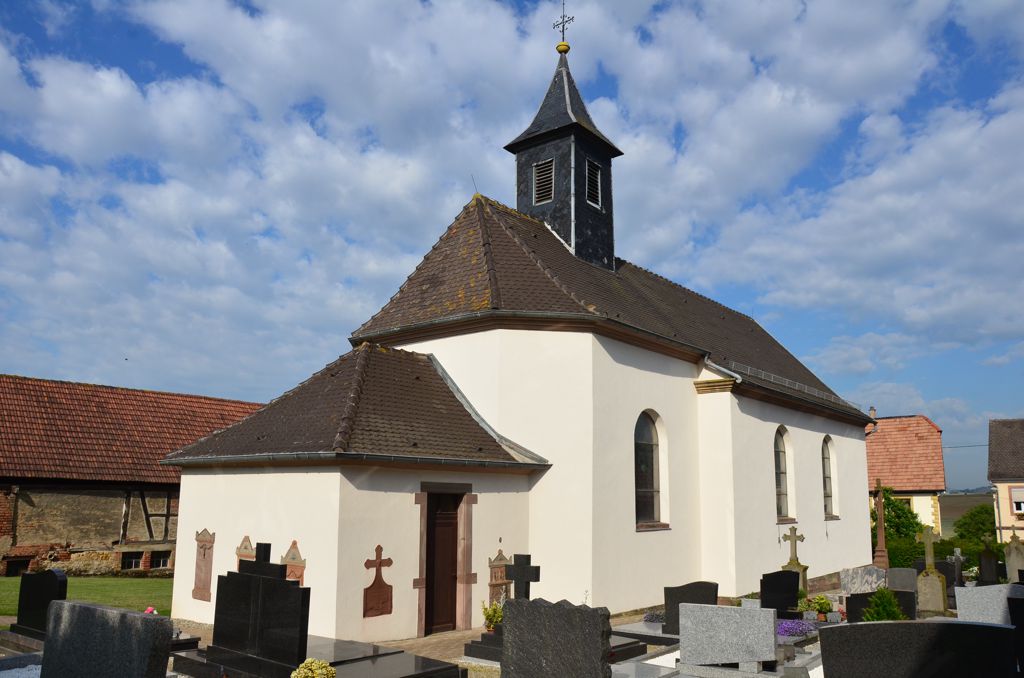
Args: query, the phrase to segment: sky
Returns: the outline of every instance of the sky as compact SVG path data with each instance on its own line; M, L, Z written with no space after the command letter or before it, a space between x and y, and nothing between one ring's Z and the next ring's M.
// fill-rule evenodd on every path
M348 335L386 302L476 191L514 206L514 158L501 148L528 125L554 73L558 3L480 0L91 0L0 0L0 372L261 401L272 399L349 349ZM616 253L752 316L841 395L884 416L925 413L943 429L948 487L985 486L988 419L1024 416L1024 4L1021 0L569 1L570 65L593 119L625 154L615 161Z

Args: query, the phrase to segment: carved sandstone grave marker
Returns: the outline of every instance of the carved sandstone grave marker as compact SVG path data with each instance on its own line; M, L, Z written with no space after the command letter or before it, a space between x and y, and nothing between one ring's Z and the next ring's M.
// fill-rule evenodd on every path
M799 587L807 592L807 566L802 564L798 559L797 550L797 543L805 540L805 536L797 534L797 528L791 525L787 535L783 536L781 540L790 542L790 557L788 562L780 567L781 570L795 571L799 574Z
M297 540L293 540L285 555L281 558L280 563L286 566L286 579L291 580L298 581L300 586L304 586L304 572L306 568L306 560L303 559L297 545Z
M922 612L929 612L944 614L948 607L945 577L935 568L934 550L933 546L935 539L931 526L925 526L923 532L917 535L917 539L925 544L925 569L917 578L918 606Z
M382 559L383 547L378 544L375 548L375 558L366 560L364 564L366 569L375 569L374 579L368 587L364 588L363 597L363 618L392 614L393 600L392 595L393 587L384 581L381 568L392 566L393 562L391 558Z
M215 533L211 533L205 528L201 531L196 533L195 537L196 545L196 554L194 584L192 598L209 602L211 598L211 587L213 567L213 550L215 539Z

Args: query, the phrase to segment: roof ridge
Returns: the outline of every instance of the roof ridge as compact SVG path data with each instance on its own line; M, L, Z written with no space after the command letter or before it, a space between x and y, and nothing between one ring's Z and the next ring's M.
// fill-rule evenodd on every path
M476 208L478 219L480 223L479 231L488 280L490 309L501 309L501 299L489 232L484 223L484 213L488 209L482 194L476 193L473 198L473 202Z
M559 277L544 263L536 253L526 246L513 230L507 227L498 214L490 212L494 219L502 229L523 251L558 289L576 303L585 311L594 315L601 315L591 308L561 281ZM519 212L485 197L486 201L494 203L498 206L520 214ZM544 222L531 218L534 221L543 226Z
M33 377L4 373L0 373L0 379L9 378L22 381L41 382L56 384L62 384L117 391L124 391L200 399L249 405L260 405L264 403L199 394L186 393L140 388L91 383L67 380Z
M363 342L354 350L357 354L354 377L348 401L343 412L337 433L333 442L332 449L336 451L347 451L349 440L352 434L365 379L367 362L373 346L368 342Z

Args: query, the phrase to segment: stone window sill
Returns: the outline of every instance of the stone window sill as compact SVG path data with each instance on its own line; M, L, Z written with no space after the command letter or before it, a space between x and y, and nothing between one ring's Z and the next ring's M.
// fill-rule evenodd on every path
M840 520L840 516L836 515L829 514L825 516L825 520L828 521L836 521Z
M798 522L795 518L787 517L777 517L777 524L794 524Z
M645 532L669 530L671 529L669 524L658 522L646 522L644 523L638 523L636 526L636 532Z

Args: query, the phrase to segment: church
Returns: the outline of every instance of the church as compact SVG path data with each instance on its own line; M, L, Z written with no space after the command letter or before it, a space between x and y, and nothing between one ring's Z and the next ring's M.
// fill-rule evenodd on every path
M571 74L563 41L552 81L531 125L505 147L516 159L516 208L475 194L385 306L353 333L350 351L245 419L169 455L164 463L181 467L181 484L172 616L212 623L218 577L255 555L254 543L271 543L271 557L311 590L309 633L362 641L405 638L483 625L481 603L488 603L488 561L499 554L530 554L541 573L532 596L607 607L613 613L660 605L664 588L702 579L720 583L720 595L737 596L757 590L761 574L776 570L788 560L790 547L782 538L794 525L804 538L799 552L811 580L872 561L864 431L871 418L835 394L752 318L615 256L613 159L623 153L594 125Z

